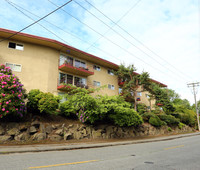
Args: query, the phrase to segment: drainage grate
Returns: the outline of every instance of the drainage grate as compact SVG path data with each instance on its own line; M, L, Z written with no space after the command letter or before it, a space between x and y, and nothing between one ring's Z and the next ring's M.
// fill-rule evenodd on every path
M133 154L133 155L130 156L137 156Z

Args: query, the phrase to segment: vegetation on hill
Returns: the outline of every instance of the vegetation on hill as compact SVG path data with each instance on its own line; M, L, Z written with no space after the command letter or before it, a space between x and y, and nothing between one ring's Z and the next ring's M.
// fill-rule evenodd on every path
M179 95L170 89L163 88L149 80L149 74L145 72L140 75L134 73L135 69L132 65L128 67L121 65L118 71L115 72L121 82L123 82L122 91L122 95L114 96L105 96L99 95L95 96L89 95L96 90L94 89L86 89L70 85L66 85L69 89L64 97L65 101L60 103L62 97L47 93L41 92L40 90L36 89L31 90L28 94L26 94L22 84L20 83L19 78L14 75L13 74L10 68L0 65L0 118L2 119L10 117L14 119L17 117L22 117L26 112L26 105L28 111L26 115L32 114L35 115L61 115L68 119L77 119L82 123L92 124L107 123L119 126L134 126L136 127L140 125L144 122L147 122L156 127L166 126L164 125L173 126L177 126L181 128L186 125L193 127L197 126L196 115L194 111L194 106L190 106L189 100L181 99ZM142 86L142 90L149 91L150 95L150 99L155 99L156 101L155 109L150 110L145 104L138 104L136 100L136 92L140 85ZM28 101L25 103L26 96ZM156 106L159 102L160 106ZM199 101L197 105L200 105Z

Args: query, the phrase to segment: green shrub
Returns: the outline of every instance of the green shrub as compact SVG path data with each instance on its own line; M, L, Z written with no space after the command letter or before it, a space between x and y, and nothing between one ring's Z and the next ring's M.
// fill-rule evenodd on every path
M38 108L40 112L40 113L55 114L56 109L58 109L59 103L59 98L50 93L41 93L39 94L38 94L40 99L38 103Z
M141 103L140 103L138 104L137 105L137 111L139 114L143 114L147 112L147 106L145 104Z
M41 99L41 96L38 94L43 93L38 89L32 89L34 90L30 90L30 92L28 94L28 100L27 105L28 111L35 112L39 112L38 107L39 100Z
M143 121L140 115L135 111L133 109L120 107L116 107L114 110L114 112L110 114L109 115L110 120L116 125L123 126L137 126L143 123Z
M142 113L142 117L144 121L145 122L149 122L149 120L151 117L155 117L156 115L152 112L148 112L143 114Z
M178 126L179 128L180 129L181 129L186 126L185 124L180 122Z
M196 113L192 110L187 109L182 106L176 106L176 109L174 113L173 114L174 116L180 120L180 122L181 122L192 127L194 127L197 123Z
M171 132L172 131L171 127L168 127L168 131Z
M79 120L83 123L87 123L94 124L98 122L108 122L121 126L136 126L142 123L142 118L134 110L129 107L131 107L130 103L126 102L125 102L123 98L119 96L98 96L94 97L84 92L80 92L73 95L66 95L67 101L63 103L60 105L60 109L63 114L68 117L72 117L72 115L76 115Z
M161 121L159 117L155 115L155 117L150 117L149 122L150 124L156 127L162 127L160 126L164 125L163 121Z
M59 105L59 97L54 95L50 93L44 93L37 89L32 89L28 94L28 100L27 104L28 110L35 114L40 113L54 114Z
M167 122L165 123L169 126L176 126L181 122L173 116L172 115L160 114L162 115L158 115L161 120L165 122Z
M8 67L4 66L6 65L1 64L0 67L0 118L2 118L6 116L14 120L18 118L23 116L25 114L26 110L24 99L26 98L25 89L23 89L23 83L22 85L18 77L13 74L12 75L12 70Z

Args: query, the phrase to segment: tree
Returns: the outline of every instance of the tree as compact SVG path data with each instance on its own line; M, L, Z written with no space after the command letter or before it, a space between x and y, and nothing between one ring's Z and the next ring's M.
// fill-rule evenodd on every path
M134 104L135 111L136 109L137 101L136 98L136 93L140 86L142 87L142 90L146 90L150 84L149 73L145 72L144 72L141 74L139 74L135 73L136 69L134 66L135 65L130 65L127 67L124 65L122 64L118 67L120 68L116 71L113 71L116 76L118 76L119 82L123 82L122 90L122 94L125 99Z

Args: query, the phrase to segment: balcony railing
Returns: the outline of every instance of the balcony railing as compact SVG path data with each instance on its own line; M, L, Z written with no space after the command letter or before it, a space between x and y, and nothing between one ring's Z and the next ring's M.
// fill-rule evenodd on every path
M59 69L65 72L78 75L85 76L89 76L94 74L93 69L91 72L91 69L82 67L75 67L68 63L69 64L65 63L61 65L60 64Z
M84 88L88 90L89 93L93 93L94 91L94 89L88 87L87 85L83 84L74 85L68 84L61 84L57 86L57 89L63 91L67 92L71 92L71 91L76 89L80 87L80 88Z

